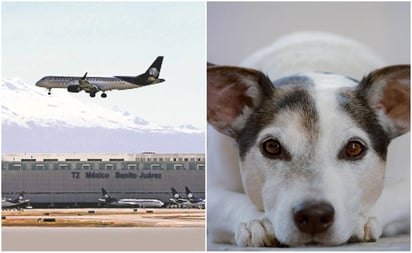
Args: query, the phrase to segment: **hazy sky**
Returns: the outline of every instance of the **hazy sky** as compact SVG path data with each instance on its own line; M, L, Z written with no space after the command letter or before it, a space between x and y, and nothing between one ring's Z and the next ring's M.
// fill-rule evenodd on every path
M2 2L2 78L19 78L33 85L42 77L48 75L66 75L81 76L86 72L91 76L136 75L144 72L158 55L163 55L164 59L160 77L166 79L166 82L153 86L125 91L110 91L106 99L102 99L99 93L94 99L85 93L72 94L62 89L54 89L51 93L64 92L89 103L95 103L129 112L150 122L168 125L190 124L203 129L206 121L205 110L205 64L206 60L205 37L205 3L198 2L82 2Z

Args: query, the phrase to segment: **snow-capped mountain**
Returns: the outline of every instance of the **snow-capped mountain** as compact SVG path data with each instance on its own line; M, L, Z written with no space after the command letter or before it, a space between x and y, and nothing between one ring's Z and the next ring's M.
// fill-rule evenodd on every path
M134 117L127 112L122 112L114 105L114 110L110 110L97 104L92 103L86 103L72 97L67 94L57 93L52 96L45 94L44 90L40 89L34 85L30 85L19 79L2 79L2 116L3 124L14 124L22 127L26 127L33 123L38 126L80 127L90 128L97 127L101 127L111 129L124 129L136 131L165 132L201 133L203 131L189 125L175 126L161 126L152 124L138 117Z
M1 92L2 118L2 151L6 153L11 152L139 152L143 151L166 152L204 152L204 131L188 125L176 126L161 126L153 124L141 118L119 110L116 106L111 110L92 102L88 103L84 102L64 93L56 93L51 96L47 95L42 89L18 79L3 79Z

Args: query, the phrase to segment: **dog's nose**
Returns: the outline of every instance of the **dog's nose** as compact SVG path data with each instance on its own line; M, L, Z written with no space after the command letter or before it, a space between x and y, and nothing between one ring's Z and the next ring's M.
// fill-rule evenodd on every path
M314 235L314 234L321 233L325 231L333 224L334 218L334 209L332 205L326 202L312 201L305 201L300 203L293 208L293 214L294 222L300 231L306 233Z

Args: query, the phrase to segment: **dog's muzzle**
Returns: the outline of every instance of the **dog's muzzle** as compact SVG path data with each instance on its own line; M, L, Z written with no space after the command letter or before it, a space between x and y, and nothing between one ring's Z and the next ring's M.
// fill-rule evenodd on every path
M311 200L307 200L309 201L304 201L296 205L292 210L294 222L298 229L302 232L313 236L316 234L322 233L326 231L333 224L335 211L332 205L326 202Z

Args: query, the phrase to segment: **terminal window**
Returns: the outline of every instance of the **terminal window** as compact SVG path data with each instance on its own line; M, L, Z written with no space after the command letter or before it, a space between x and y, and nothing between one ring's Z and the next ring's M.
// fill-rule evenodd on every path
M121 159L115 158L110 158L109 161L124 161L124 160L122 157Z
M175 164L174 167L175 170L184 170L184 166L181 164Z
M90 158L92 159L87 159L87 161L97 162L101 162L102 160L103 159L98 159Z
M128 167L129 170L136 170L137 169L137 165L135 164L129 164Z
M68 165L66 164L60 164L59 167L60 170L67 170L68 169Z
M160 165L161 164L151 164L151 169L154 170L161 170L162 169Z
M13 164L15 165L11 166L11 170L20 170L21 168L21 164Z
M83 164L82 167L83 170L90 170L91 168L90 164Z
M44 170L44 164L36 164L35 169L38 170Z
M22 162L34 162L37 160L35 159L21 159Z

